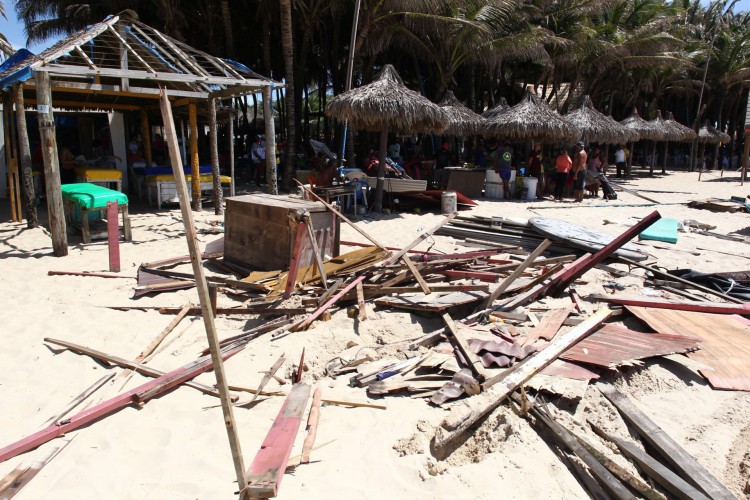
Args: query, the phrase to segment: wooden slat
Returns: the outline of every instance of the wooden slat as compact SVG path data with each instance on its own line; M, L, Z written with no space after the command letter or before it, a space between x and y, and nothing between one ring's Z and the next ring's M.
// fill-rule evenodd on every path
M490 294L484 304L485 308L490 307L495 300L499 298L502 293L520 276L522 272L532 264L547 248L551 244L551 240L545 239L539 245L510 275Z
M430 288L415 265L407 256L403 256L401 259L415 278L421 289L424 294L427 295L431 294Z
M320 415L320 411L322 392L322 388L318 387L314 392L312 405L308 419L307 429L308 433L303 444L303 450L301 459L301 463L309 463L310 459L310 454L313 448L315 442Z
M447 328L446 331L455 342L464 359L469 365L469 367L480 382L486 379L486 372L481 360L471 347L461 331L450 315L446 312L442 316Z
M701 302L668 300L660 298L621 294L606 295L608 294L596 294L589 296L591 300L623 305L682 311L690 311L703 313L724 314L731 314L750 315L750 304L731 304L711 302Z
M265 438L247 473L248 489L251 498L271 498L277 495L291 452L310 393L310 386L306 384L296 384L285 401L271 428Z
M543 315L539 325L532 330L522 345L530 345L540 338L547 340L552 340L561 327L563 323L573 309L573 306L569 306L562 308L548 311Z
M647 416L642 412L624 395L611 386L603 384L596 385L602 393L620 412L628 422L637 430L638 434L654 448L674 469L684 479L713 499L736 500L734 496L708 471Z

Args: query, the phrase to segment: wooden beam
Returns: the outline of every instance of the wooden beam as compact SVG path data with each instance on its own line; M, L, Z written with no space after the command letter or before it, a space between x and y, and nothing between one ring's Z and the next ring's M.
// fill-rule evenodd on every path
M662 217L657 210L650 214L628 229L598 251L589 258L582 261L580 259L570 266L550 288L550 295L559 295L569 284L595 266L614 254L617 250Z
M492 306L493 302L499 298L500 296L521 274L527 268L544 252L551 243L550 239L544 239L539 245L500 285L488 297L484 304L484 308L488 308Z
M185 232L198 293L208 342L221 401L223 414L238 483L241 490L245 489L247 482L241 448L235 424L232 404L229 393L213 314L211 310L207 284L202 263L200 249L192 213L189 206L187 190L171 108L167 95L163 92L161 100L161 108L165 134L165 141L168 148L177 189ZM192 127L191 145L195 143L193 163L194 170L193 179L197 179L197 126ZM193 125L195 122L195 105L192 105Z
M194 211L202 211L200 172L200 167L198 147L197 107L195 103L188 104L189 136L189 150L191 169L191 181L192 207Z
M249 485L241 487L241 493L247 488L251 498L269 498L277 495L292 449L310 393L310 386L306 384L296 384L285 401L271 428L265 438L247 473Z
M750 304L730 304L706 301L702 302L668 300L660 298L632 295L618 294L593 294L586 297L590 300L625 305L654 308L699 312L717 314L729 314L750 315Z
M425 295L431 294L431 290L419 271L413 262L405 254L401 258L402 262L406 265L408 269L415 278L420 288Z
M210 357L203 357L137 387L78 413L69 418L63 423L54 423L48 427L0 449L0 463L32 449L101 418L122 408L134 402L137 395L155 387L159 386L162 393L167 391L196 376L210 369L212 366ZM237 346L222 353L222 357L229 357L244 349L244 346ZM169 379L168 385L163 383Z
M66 256L68 252L66 225L61 190L60 170L51 95L49 74L38 71L35 75L39 104L37 107L39 128L41 137L49 223L54 255L58 257Z
M55 99L54 102L54 106L58 107L62 107L86 109L100 109L104 110L107 109L118 110L135 111L140 109L140 107L136 105L121 104L117 103L97 102L74 101ZM30 105L36 105L38 108L38 99L34 98L26 99L26 103Z
M462 421L460 425L449 431L445 431L444 427L439 428L434 440L434 447L438 454L443 455L447 453L449 445L484 418L501 405L508 396L532 377L551 363L570 347L588 335L596 329L611 315L611 311L605 307L596 312L582 323L562 335L557 337L543 350L500 374L485 380L481 387L486 391L495 384L499 384L498 388L488 394L489 401L485 407L472 413ZM445 427L450 426L444 422Z
M604 384L597 384L597 388L619 411L628 422L637 430L638 434L656 450L674 469L681 477L710 497L717 500L719 499L734 500L735 496L708 471L647 416L642 412L624 395L612 386Z

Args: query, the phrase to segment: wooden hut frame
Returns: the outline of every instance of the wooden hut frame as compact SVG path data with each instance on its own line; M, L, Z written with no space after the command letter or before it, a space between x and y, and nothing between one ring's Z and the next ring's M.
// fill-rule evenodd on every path
M149 114L159 115L159 91L164 89L174 108L190 116L190 137L197 138L197 120L193 119L200 108L203 116L214 117L217 101L262 91L265 98L272 95L273 88L284 85L253 72L242 64L210 55L178 41L139 21L134 11L125 11L67 37L39 54L17 63L0 74L0 88L8 89L16 83L23 89L13 101L10 93L4 95L4 105L20 110L29 105L36 105L40 120L50 225L55 256L67 255L64 214L54 208L61 197L60 178L52 106L59 108L139 111L146 163L151 164ZM188 162L192 167L193 209L200 210L200 182L197 146L190 149ZM20 217L20 194L16 188L10 199L16 206L10 211ZM214 189L215 211L222 213L221 190ZM209 134L212 151L217 147L216 127L211 125ZM272 139L275 135L273 119L266 121L266 136ZM214 184L218 183L219 171L218 162L212 153ZM275 169L275 158L273 154L267 156L267 169ZM31 176L31 171L24 166L20 174ZM19 140L29 142L27 136ZM33 192L24 195L33 197Z

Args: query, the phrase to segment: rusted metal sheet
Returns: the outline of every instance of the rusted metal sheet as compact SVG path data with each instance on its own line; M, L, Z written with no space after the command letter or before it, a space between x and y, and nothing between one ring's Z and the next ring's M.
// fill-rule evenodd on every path
M637 360L656 356L689 352L698 348L701 341L700 337L690 337L673 334L655 334L638 332L619 326L608 324L574 346L564 353L561 357L569 361L576 361L611 368L626 364L630 364Z
M541 371L540 374L550 376L562 377L577 380L585 380L598 379L600 375L584 367L572 362L565 361L561 359L557 359Z
M142 266L138 268L137 277L137 286L134 290L134 299L150 293L156 293L191 288L195 286L194 280L180 280L151 273L146 267Z
M700 350L689 354L689 357L709 366L713 370L699 370L714 389L721 389L750 391L750 327L740 316L626 306L634 314L659 333L671 333L678 332L703 339Z

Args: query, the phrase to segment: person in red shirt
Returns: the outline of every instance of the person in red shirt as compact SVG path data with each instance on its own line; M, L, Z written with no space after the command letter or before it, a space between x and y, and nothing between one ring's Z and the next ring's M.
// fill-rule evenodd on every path
M555 199L557 201L562 201L562 195L565 184L567 180L569 171L572 166L572 162L571 158L566 150L562 149L558 155L555 162L556 172Z

